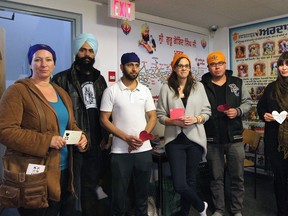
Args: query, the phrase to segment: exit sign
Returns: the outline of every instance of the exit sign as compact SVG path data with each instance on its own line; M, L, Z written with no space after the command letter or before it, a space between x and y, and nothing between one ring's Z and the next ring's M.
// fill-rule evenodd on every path
M133 20L135 19L135 3L131 2L128 0L109 0L109 16L115 18L132 21Z

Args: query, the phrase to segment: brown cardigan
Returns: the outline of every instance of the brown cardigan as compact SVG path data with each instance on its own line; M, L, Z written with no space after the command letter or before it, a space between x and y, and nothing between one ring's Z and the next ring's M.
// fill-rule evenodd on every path
M40 157L47 157L46 165L48 186L48 198L55 201L60 201L60 150L49 148L52 136L59 135L59 127L56 112L38 89L29 78L25 79L19 80L9 87L4 93L0 101L0 142L7 147L6 153L14 151ZM55 84L52 84L60 96L68 111L69 115L69 121L67 129L74 130L80 130L77 126L73 114L72 103L68 94L61 88ZM34 103L30 94L35 94L41 104L46 117L46 125L47 131L40 133L40 118ZM73 170L72 166L73 162L72 151L73 146L68 146L69 150L69 171L70 175L69 180L69 189L74 195L73 178Z

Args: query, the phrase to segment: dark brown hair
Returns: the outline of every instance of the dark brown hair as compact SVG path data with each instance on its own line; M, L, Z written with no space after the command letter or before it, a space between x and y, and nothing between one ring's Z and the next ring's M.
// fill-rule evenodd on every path
M176 62L174 67L172 70L172 72L168 78L168 86L174 90L176 96L179 97L179 93L178 89L180 86L179 82L178 81L176 72L174 70L178 65L181 59L186 58L184 57L180 57ZM196 82L192 74L191 69L190 69L189 74L187 78L187 81L184 88L183 92L186 99L189 97L192 88L193 90L196 83ZM189 59L186 59L190 62L189 63L190 68L191 68L191 63Z

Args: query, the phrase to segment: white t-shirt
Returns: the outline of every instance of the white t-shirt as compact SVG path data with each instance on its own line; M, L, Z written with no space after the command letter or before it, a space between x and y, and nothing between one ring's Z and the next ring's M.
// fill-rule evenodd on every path
M120 78L120 80L111 86L106 89L103 94L100 110L106 112L112 112L112 120L114 125L121 130L128 134L137 136L138 138L141 131L145 130L147 123L145 116L147 111L148 112L156 109L150 90L145 86L138 82L137 87L132 91L124 85ZM114 136L113 139L111 153L128 153L128 144L123 140L118 137ZM136 153L151 150L151 145L149 140L144 142L142 146L138 149L131 152L132 153Z

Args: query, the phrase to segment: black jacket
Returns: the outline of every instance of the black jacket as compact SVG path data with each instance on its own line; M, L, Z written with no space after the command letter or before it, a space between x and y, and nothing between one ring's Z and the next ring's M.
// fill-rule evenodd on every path
M274 111L280 112L283 111L276 100L275 89L276 85L276 81L274 81L267 85L264 92L257 105L257 111L260 119L264 121L265 123L264 132L264 136L265 156L271 157L274 161L283 159L283 152L279 152L278 149L278 139L279 123L275 121L269 122L265 122L264 118L264 114L267 113L271 113Z
M249 93L245 87L243 82L240 78L232 76L232 70L226 70L226 74L227 80L225 84L226 88L226 103L230 105L232 108L236 108L238 111L238 115L233 119L229 119L227 116L227 126L228 132L227 130L229 142L235 142L242 141L242 133L243 129L242 120L242 116L247 113L250 109L252 104L252 100ZM219 113L217 110L217 100L215 91L211 80L212 76L209 72L202 76L202 81L201 81L204 85L211 107L212 115L209 119L204 125L208 143L219 143L219 131L223 130L218 123L218 119L220 118Z
M77 77L77 72L73 63L71 68L61 72L53 76L52 81L60 86L67 91L71 98L73 104L73 108L74 114L78 127L88 135L88 140L91 145L91 136L89 128L89 121L94 120L89 118L88 113L85 107L83 96L80 84ZM103 91L107 88L107 84L104 78L100 73L100 71L94 68L94 72L96 75L96 80L93 85L95 93L96 101L99 113Z

